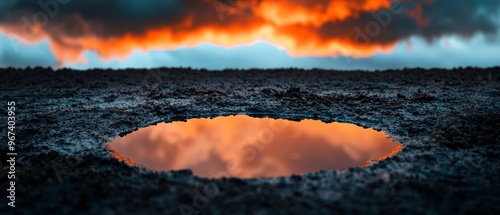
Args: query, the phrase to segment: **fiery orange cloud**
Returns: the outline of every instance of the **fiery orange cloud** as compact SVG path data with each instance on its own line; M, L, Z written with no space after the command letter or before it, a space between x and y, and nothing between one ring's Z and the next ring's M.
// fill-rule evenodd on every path
M285 1L274 1L263 1L261 4L255 5L250 4L251 8L255 8L255 14L276 25L286 25L297 24L310 25L318 27L327 22L343 20L349 17L357 17L361 11L372 11L391 7L390 0L366 0L348 1L344 0L330 1L311 1L307 0Z
M292 56L310 56L333 57L340 55L356 57L365 57L373 55L380 51L390 51L396 44L398 40L376 41L365 44L360 44L354 28L359 27L363 32L368 21L364 17L371 12L383 10L391 11L391 0L272 0L238 1L234 8L223 4L214 5L212 0L200 0L190 4L180 12L171 21L163 23L158 19L152 19L156 24L144 22L143 30L136 30L136 25L132 25L127 29L127 20L118 21L109 25L103 21L93 20L76 12L66 14L62 17L54 16L55 21L49 20L46 25L40 25L34 24L30 30L36 32L36 36L30 37L29 42L35 42L46 39L50 42L51 48L56 58L63 63L84 62L81 55L86 51L95 51L103 58L125 58L134 50L169 50L187 46L193 47L203 42L229 47L259 40L267 41L283 48ZM26 41L21 26L25 27L26 21L0 25L0 29L10 36ZM114 34L102 33L114 28L117 24L121 29ZM219 20L218 14L224 16L224 20ZM364 35L364 40L371 39ZM60 11L65 10L61 5Z

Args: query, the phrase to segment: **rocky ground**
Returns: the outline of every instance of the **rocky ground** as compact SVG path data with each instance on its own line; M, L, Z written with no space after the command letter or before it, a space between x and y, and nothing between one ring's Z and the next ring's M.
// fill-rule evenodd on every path
M183 68L171 69L112 71L54 71L38 68L24 70L0 69L0 96L3 110L2 121L6 123L7 101L16 101L16 146L17 156L16 209L11 209L4 200L0 207L3 214L232 214L241 213L266 214L500 214L500 204L500 67L485 69L429 70L413 69L378 72L350 72L288 69L265 71L195 71ZM306 118L354 123L363 126L384 130L404 144L402 152L388 159L369 166L336 171L322 171L305 175L271 179L240 180L236 178L211 180L191 176L190 171L164 172L153 172L140 167L132 167L110 156L106 143L118 135L123 135L145 126L159 122L244 113L256 117L284 118L298 120ZM7 124L2 122L1 184L3 190L7 188L6 140Z

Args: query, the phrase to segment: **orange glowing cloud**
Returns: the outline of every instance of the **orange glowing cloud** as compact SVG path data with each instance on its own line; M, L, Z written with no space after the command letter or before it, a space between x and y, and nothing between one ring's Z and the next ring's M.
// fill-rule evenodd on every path
M55 56L61 63L85 62L82 56L85 51L95 51L103 58L125 58L134 50L170 50L188 46L193 47L204 42L228 47L260 40L269 42L283 48L292 56L305 56L334 57L341 55L356 57L367 57L379 52L390 52L398 42L399 36L389 33L394 31L391 27L382 33L384 26L380 24L368 26L370 22L388 18L376 13L384 11L391 16L401 12L403 5L393 4L391 0L247 0L236 1L233 6L218 0L195 0L191 1L170 1L165 7L166 12L152 6L135 4L131 2L114 4L129 4L105 10L96 7L91 10L81 8L90 8L89 4L82 1L58 6L58 13L49 17L51 10L55 11L55 4L46 11L45 17L36 12L37 7L32 3L25 3L32 13L11 13L14 18L8 22L0 22L0 30L9 36L33 43L47 39ZM426 19L422 17L422 9L418 4L414 13L401 13L407 16L415 16L418 23L425 24ZM420 4L431 4L433 1L425 0Z

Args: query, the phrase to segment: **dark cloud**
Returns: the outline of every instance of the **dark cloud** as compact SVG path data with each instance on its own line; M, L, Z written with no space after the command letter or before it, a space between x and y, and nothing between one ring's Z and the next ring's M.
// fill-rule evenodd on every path
M76 17L87 23L91 23L92 33L102 36L120 36L126 33L143 33L149 28L153 28L176 23L180 21L187 15L186 12L192 3L198 1L181 1L175 0L153 1L117 0L44 0L39 1L24 0L8 1L0 5L0 10L4 16L0 16L0 21L4 24L19 24L23 17L35 24L36 20L43 21L40 17L45 15L37 16L36 14L43 11L49 18L49 23L47 27L55 26L60 27L62 31L68 34L79 35L83 35L83 30Z
M390 0L291 0L287 1L271 0L239 0L236 7L226 7L222 3L217 10L213 4L213 0L169 0L147 1L125 0L8 0L0 2L0 29L10 35L32 39L48 38L57 58L62 61L78 59L84 51L96 51L105 57L128 54L134 49L169 49L206 42L224 45L234 45L254 40L263 35L271 42L281 46L288 50L290 54L301 56L335 56L339 54L355 56L371 56L379 49L391 49L398 42L415 35L430 40L446 35L456 35L467 37L480 33L494 35L498 32L500 0L408 0L392 1L392 8ZM26 23L38 24L40 30ZM219 15L225 17L222 22Z

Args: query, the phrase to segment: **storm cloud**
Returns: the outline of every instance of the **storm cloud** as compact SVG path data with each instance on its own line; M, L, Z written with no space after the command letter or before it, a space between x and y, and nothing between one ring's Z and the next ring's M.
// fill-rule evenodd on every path
M228 47L250 43L257 40L263 40L283 48L291 56L337 57L341 55L355 57L370 57L381 51L390 53L401 42L413 37L420 37L430 42L447 35L454 35L465 38L470 38L478 33L495 39L499 28L500 1L496 0L353 0L240 0L235 3L225 0L172 0L150 1L120 0L43 0L37 1L14 0L0 2L0 31L27 44L47 40L58 63L71 63L85 61L84 53L88 51L96 52L102 59L117 58L125 58L136 50L152 51L171 50L186 47L193 47L201 43L209 43Z

